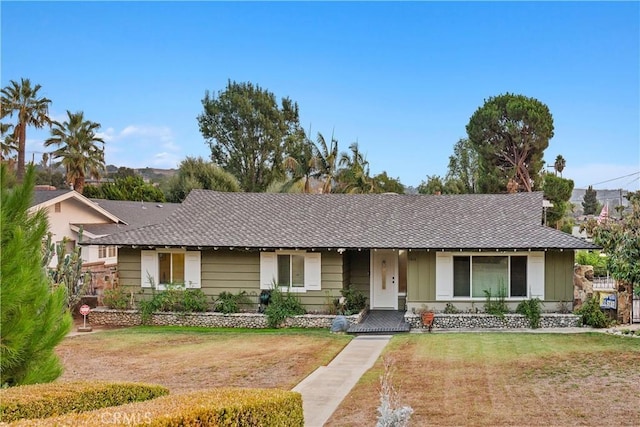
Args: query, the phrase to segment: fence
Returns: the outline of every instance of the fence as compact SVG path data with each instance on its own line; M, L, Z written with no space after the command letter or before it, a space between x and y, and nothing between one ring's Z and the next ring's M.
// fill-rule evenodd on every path
M595 291L604 290L609 291L616 290L616 282L614 278L608 277L593 277L593 290Z

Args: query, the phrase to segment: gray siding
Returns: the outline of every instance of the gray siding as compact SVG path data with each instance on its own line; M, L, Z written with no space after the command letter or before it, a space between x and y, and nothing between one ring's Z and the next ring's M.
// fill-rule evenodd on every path
M350 275L347 279L346 284L351 286L355 289L358 290L368 297L370 294L370 250L364 250L360 251L348 251L345 256L348 258L350 267Z

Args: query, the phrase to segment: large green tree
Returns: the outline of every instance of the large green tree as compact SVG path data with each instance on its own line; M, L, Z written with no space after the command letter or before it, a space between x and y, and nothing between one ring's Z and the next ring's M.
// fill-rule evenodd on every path
M0 107L0 119L16 116L17 120L14 126L14 131L13 138L18 153L17 178L19 182L23 179L25 168L26 136L26 131L27 127L41 128L52 125L48 110L51 100L45 97L40 97L39 92L41 85L37 84L32 86L30 79L22 78L19 83L13 80L10 81L9 85L1 90Z
M370 176L369 163L359 147L358 143L354 142L349 147L349 152L342 152L338 163L339 168L336 175L336 191L342 193L348 193L352 194L361 193L375 193L375 183Z
M327 194L333 192L338 169L339 155L338 140L332 135L329 144L320 132L318 133L315 146L316 150L316 165L318 169L319 177L323 180L322 193Z
M404 194L405 190L405 186L401 182L399 178L395 178L389 177L386 171L384 171L372 177L374 185L375 192L380 193L391 193Z
M593 189L590 185L585 192L582 203L583 211L584 215L594 215L598 210L599 206L597 198L597 191Z
M544 175L543 189L545 198L550 201L554 206L545 209L546 217L546 224L559 229L570 205L569 201L575 184L572 180L559 177L554 174L548 173Z
M318 164L318 160L315 154L316 148L312 141L305 139L291 144L289 152L284 161L284 168L288 179L280 190L286 193L289 188L296 186L296 184L301 185L304 193L311 193L311 179L315 177L319 176Z
M119 176L115 178L113 182L106 182L99 185L87 185L84 189L83 195L90 198L95 198L111 200L125 200L134 201L161 202L165 202L165 196L160 188L150 183L145 182L141 175L135 175L133 176Z
M454 189L456 194L472 194L477 192L479 177L479 172L478 153L468 139L464 138L459 140L454 146L454 151L453 155L449 157L448 171L446 177L448 183L447 187Z
M603 247L603 251L608 255L607 267L613 278L633 288L635 293L640 295L640 192L628 194L632 208L631 212L623 216L623 219L618 221L610 220L603 221L594 227L594 242Z
M98 142L104 144L104 140L96 135L96 131L100 128L100 124L86 119L83 112L72 113L67 111L68 119L62 123L56 121L53 125L50 138L43 143L47 147L54 145L58 147L52 154L54 159L60 159L59 164L65 166L67 182L72 185L74 190L82 194L84 189L86 176L100 178L105 169L104 154L104 148L97 145Z
M225 171L218 166L201 158L187 157L181 163L176 174L169 179L165 186L164 191L167 201L179 203L183 201L192 189L203 189L220 191L225 192L238 192L242 191L236 178L231 174Z
M54 351L55 346L63 339L70 330L72 321L66 306L65 287L51 287L43 261L43 240L47 232L47 217L44 210L29 214L28 210L32 201L36 170L31 166L27 170L22 184L8 190L6 183L6 168L4 164L0 168L1 201L0 208L1 215L0 298L0 326L2 334L0 341L0 386L11 386L54 381L62 373L62 367Z
M243 190L249 192L260 192L265 190L271 182L284 177L283 161L289 145L304 138L304 133L299 124L299 112L298 105L287 97L283 98L279 106L274 94L251 83L240 83L229 81L225 90L212 95L207 91L202 102L204 110L197 118L200 130L211 150L211 159L218 165L235 176L238 180Z
M478 153L480 166L479 181L479 192L484 193L504 192L510 180L516 183L519 191L532 191L541 187L541 172L543 165L543 154L554 134L553 119L548 107L537 99L508 93L487 99L483 106L475 111L466 127L470 142Z

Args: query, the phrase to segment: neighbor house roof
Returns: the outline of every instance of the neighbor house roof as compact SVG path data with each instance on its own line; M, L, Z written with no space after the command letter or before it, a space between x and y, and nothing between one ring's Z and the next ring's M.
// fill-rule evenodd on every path
M596 249L594 245L557 230L542 226L542 192L498 195L411 195L377 194L361 195L327 194L225 193L203 190L193 190L179 208L161 223L133 229L94 240L90 243L138 247L219 247L247 249L288 248L392 248L449 250L582 249Z
M150 202L97 199L90 199L94 204L112 213L123 220L127 224L74 224L77 226L82 226L84 230L93 235L97 236L110 234L130 229L158 223L162 221L175 211L181 205L178 203L168 203Z
M32 202L29 210L33 211L51 206L69 199L73 199L90 209L94 210L105 217L110 221L114 223L122 222L122 219L94 203L89 199L85 197L81 194L73 190L34 190L33 195Z

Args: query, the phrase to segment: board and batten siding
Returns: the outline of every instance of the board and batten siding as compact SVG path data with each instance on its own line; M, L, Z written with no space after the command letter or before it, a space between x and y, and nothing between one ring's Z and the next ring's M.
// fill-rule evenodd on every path
M545 254L545 301L561 302L572 302L574 298L574 287L573 280L575 256L574 251L570 250L564 251L547 251ZM552 307L547 308L549 311Z
M349 268L349 276L345 278L345 286L352 286L352 288L361 292L368 298L370 293L370 250L362 250L360 251L347 251L344 255L348 258Z
M216 297L222 292L228 292L236 294L242 291L256 295L260 295L260 252L255 252L220 250L207 250L201 252L201 290L209 297ZM327 296L339 297L343 284L343 269L342 256L336 252L321 252L321 289L317 291L309 291L296 294L309 311L324 311L329 300ZM122 248L118 251L119 273L119 281L127 293L132 291L137 297L142 290L141 285L141 249ZM151 294L150 289L143 292Z
M407 257L407 303L425 304L435 300L436 286L436 256L435 252L419 251L409 251Z

